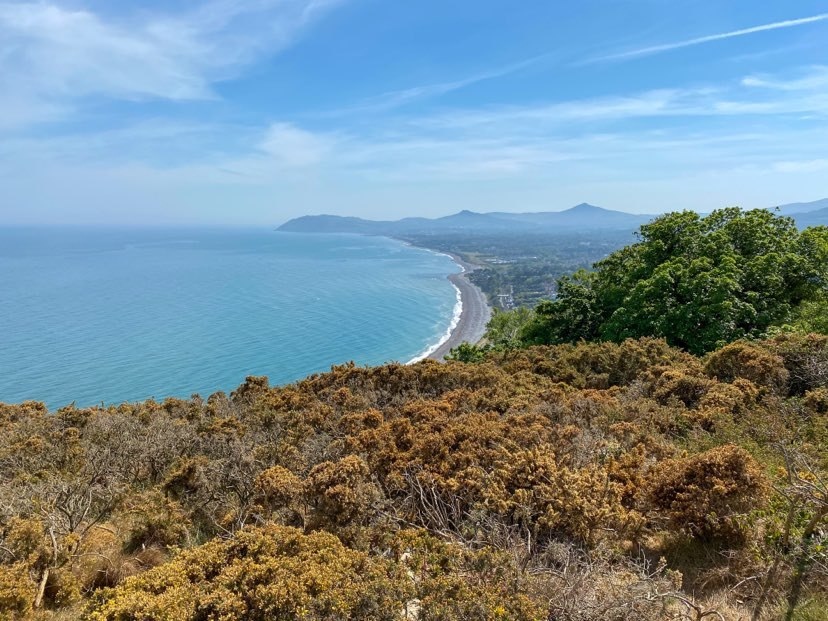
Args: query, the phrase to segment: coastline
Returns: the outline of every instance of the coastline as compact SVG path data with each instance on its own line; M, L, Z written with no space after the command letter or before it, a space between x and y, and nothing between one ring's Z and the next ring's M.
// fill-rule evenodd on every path
M450 257L462 269L460 273L448 275L448 279L458 292L460 303L460 310L459 317L445 338L433 350L412 361L415 362L424 359L443 361L450 350L465 342L475 344L483 338L492 310L483 291L468 279L468 274L479 267L468 263L457 256L449 253L441 253Z

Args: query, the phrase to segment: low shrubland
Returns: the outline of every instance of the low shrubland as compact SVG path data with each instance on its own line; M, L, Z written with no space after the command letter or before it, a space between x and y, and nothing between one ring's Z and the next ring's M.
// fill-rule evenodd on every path
M612 343L547 346L483 353L475 363L422 363L365 368L345 365L285 387L270 387L263 378L251 378L230 394L91 408L69 406L51 413L39 402L0 406L0 619L172 619L401 619L436 620L501 619L600 620L825 618L828 576L825 539L828 523L828 387L826 380L828 337L785 333L766 340L738 341L699 358L649 338Z

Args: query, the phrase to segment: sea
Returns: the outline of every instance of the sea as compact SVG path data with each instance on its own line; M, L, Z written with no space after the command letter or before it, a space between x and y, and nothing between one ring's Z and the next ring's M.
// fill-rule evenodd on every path
M78 407L199 394L204 397L218 391L231 392L249 375L268 376L272 385L284 384L350 361L360 365L415 361L435 350L448 336L460 315L459 293L446 277L461 270L448 256L382 237L289 233L260 229L180 229L0 228L0 402L42 401L52 410L74 402Z

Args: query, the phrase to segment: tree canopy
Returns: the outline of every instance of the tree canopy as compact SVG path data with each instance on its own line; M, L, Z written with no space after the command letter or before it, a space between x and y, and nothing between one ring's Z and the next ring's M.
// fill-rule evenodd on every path
M700 355L742 337L756 337L801 316L809 319L828 288L828 227L815 227L800 232L792 219L764 210L743 211L736 207L718 210L705 217L689 211L666 214L641 227L637 242L614 253L596 264L593 272L582 271L559 280L557 299L538 304L534 320L523 331L524 342L531 344L550 344L600 339L619 342L626 338L653 336L665 338L670 344ZM810 326L819 325L810 318Z

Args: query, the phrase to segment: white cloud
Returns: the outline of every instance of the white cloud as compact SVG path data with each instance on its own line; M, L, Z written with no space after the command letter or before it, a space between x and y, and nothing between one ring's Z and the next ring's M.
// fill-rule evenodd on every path
M828 66L816 66L811 68L803 75L796 78L778 79L766 76L758 75L747 76L742 80L741 84L746 87L785 91L828 90Z
M214 0L186 13L174 14L144 13L107 18L88 10L65 7L57 3L33 2L0 3L0 117L4 126L19 126L39 120L53 120L58 110L66 114L76 99L92 95L125 100L163 99L176 101L213 98L212 83L231 76L242 66L261 55L274 53L289 45L313 20L338 3L331 0L253 0L246 2L231 0ZM28 105L33 112L24 116L18 110Z
M828 12L812 16L775 22L742 29L698 37L680 41L645 47L591 59L586 62L596 62L614 60L622 60L641 57L716 41L768 31L794 27L813 23L828 20Z
M455 80L416 86L384 93L375 97L368 98L352 106L347 106L323 113L318 116L339 116L347 114L381 112L392 110L412 102L436 97L463 89L473 85L513 74L551 58L553 54L542 54L487 71L478 73L465 78Z
M208 200L220 214L219 197L259 205L263 214L277 199L279 205L304 211L349 206L356 210L390 204L390 197L404 195L409 209L449 210L448 198L502 209L506 203L525 209L542 207L543 192L557 199L560 191L579 200L599 201L602 194L576 197L576 189L641 188L687 188L687 203L699 197L710 200L705 187L690 187L688 179L707 179L717 183L729 175L756 184L748 189L761 199L756 188L771 189L769 179L782 183L797 171L796 182L812 194L822 188L828 136L823 120L828 109L828 87L818 79L825 67L812 67L781 76L760 76L766 83L786 83L786 88L759 88L746 78L716 85L631 92L624 96L598 97L528 106L495 107L430 114L365 115L372 121L337 130L317 119L301 124L286 118L263 127L186 124L160 120L104 132L79 131L70 136L33 136L0 141L0 172L5 190L28 204L24 188L35 188L46 206L60 187L69 192L77 179L98 178L110 185L113 195L118 184L143 196L156 192L170 203ZM716 196L737 196L738 188L727 188L722 180ZM779 199L779 190L768 198L768 205ZM606 199L607 206L625 206ZM710 116L702 125L697 117Z
M784 81L773 78L763 78L762 91L757 93L759 78L749 76L734 84L651 90L620 96L607 96L527 106L504 106L452 111L413 120L413 123L426 129L443 129L483 131L490 127L500 131L536 133L542 127L556 127L560 128L615 123L637 119L682 118L728 116L756 117L786 115L807 115L824 118L828 113L828 66L809 67L798 79Z
M545 174L553 170L589 170L610 176L621 169L625 175L638 174L632 162L647 162L642 173L680 164L689 170L710 167L755 165L766 168L780 161L824 158L825 133L807 125L789 125L806 117L824 118L828 111L828 83L822 80L827 68L819 66L805 69L783 89L763 89L758 95L747 78L724 84L644 91L623 96L601 97L529 106L488 107L384 119L353 129L351 134L332 134L280 123L273 126L264 140L271 162L292 166L314 164L326 170L373 179L476 179L517 178L527 174ZM701 131L694 119L700 117L728 117L723 123L713 120ZM645 118L652 121L645 130L634 121ZM768 75L765 80L777 82L778 78Z
M53 121L63 118L68 113L68 109L65 105L42 100L19 93L11 92L5 89L0 91L0 133L7 131L29 126L38 122ZM0 76L0 89L3 89L3 81Z
M262 151L277 164L292 167L310 166L320 163L333 152L335 140L331 137L313 133L302 129L288 123L274 123L269 127L260 146Z
M263 128L151 122L118 130L0 143L0 160L9 161L23 153L47 159L92 163L115 159L118 164L144 162L160 170L196 172L207 180L212 175L235 177L237 183L260 183L283 177L313 180L344 174L371 183L377 179L500 179L589 167L604 175L633 174L635 158L648 171L680 163L687 168L755 164L767 167L777 162L824 159L827 135L811 125L793 126L780 118L824 117L828 108L828 93L813 76L823 75L825 67L812 67L798 78L799 89L761 89L761 99L750 98L755 88L741 82L688 89L665 89L534 106L487 108L403 117L376 117L373 122L338 131L282 120ZM725 123L713 122L702 131L693 119L702 116L729 117ZM646 130L634 121L643 117L652 121Z
M177 40L150 24L134 29L106 23L90 12L66 10L54 5L38 4L0 5L0 30L6 51L3 71L6 75L4 82L14 82L45 96L70 97L101 93L120 98L158 97L172 99L195 99L209 96L209 86L195 60L201 51L199 43L186 32Z
M776 163L773 168L778 172L789 173L810 173L828 170L828 159L822 158L820 159L798 161L785 161Z

